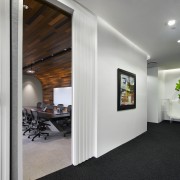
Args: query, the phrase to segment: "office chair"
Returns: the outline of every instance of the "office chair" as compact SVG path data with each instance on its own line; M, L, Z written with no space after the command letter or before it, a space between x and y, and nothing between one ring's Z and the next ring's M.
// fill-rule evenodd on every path
M66 126L65 132L63 133L64 137L68 134L71 134L71 121L72 109L72 105L68 105L67 110L67 111L70 115L70 117L69 118L65 118L65 122L64 123ZM67 130L66 131L66 129L67 129Z
M62 104L58 104L57 106L58 108L63 107L65 106Z
M43 109L48 106L47 105L47 104L43 102L42 101L40 108Z
M27 120L27 114L25 109L23 107L22 112L22 119L23 117L22 122L22 126L25 127L26 127L26 130L28 128L29 124Z
M33 134L34 136L32 139L33 142L36 137L40 137L42 135L46 135L44 138L46 141L47 137L48 135L49 137L49 133L43 132L43 131L47 130L47 126L51 126L49 124L45 123L45 120L44 119L40 119L39 116L39 115L38 111L34 110L31 110L32 115L34 123L35 121L37 125L36 126L35 133L28 136L29 139Z
M60 112L59 113L61 114L65 108L63 104L58 104L57 106L57 110L58 108Z
M29 131L29 134L32 130L34 132L32 133L27 137L30 138L30 136L35 135L37 133L37 129L38 123L37 118L34 117L32 113L32 111L36 111L32 109L30 110L29 110L31 114L29 115L31 115L31 119L29 129L26 131Z
M26 121L26 124L28 124L28 127L26 129L23 133L24 136L28 131L29 133L33 130L34 130L33 124L32 120L33 120L31 113L29 110L29 109L24 108L24 113Z
M54 109L54 104L48 104L47 107L47 109L52 110Z
M37 104L37 108L41 108L42 102L38 102Z

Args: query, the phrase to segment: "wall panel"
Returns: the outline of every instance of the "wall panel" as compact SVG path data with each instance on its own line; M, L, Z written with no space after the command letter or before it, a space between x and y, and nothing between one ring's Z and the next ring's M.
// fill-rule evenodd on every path
M146 54L144 54L132 45L133 43L128 40L119 32L104 20L100 18L98 18L98 73L98 106L97 137L97 155L98 157L123 144L143 133L147 130L147 67ZM132 73L136 74L136 108L122 111L117 111L117 69L119 68L128 71Z
M96 117L95 113L96 81L95 76L96 62L97 40L97 20L96 16L83 7L77 3L71 0L70 1L64 0L60 0L58 1L74 10L73 15L73 22L72 26L73 30L72 39L72 71L73 103L73 113L72 142L72 161L74 165L76 165L94 156L95 156L96 146L95 148L96 134Z

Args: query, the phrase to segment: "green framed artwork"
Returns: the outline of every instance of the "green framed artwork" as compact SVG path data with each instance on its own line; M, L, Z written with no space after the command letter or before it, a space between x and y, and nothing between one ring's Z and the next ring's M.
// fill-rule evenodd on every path
M119 111L123 110L132 109L136 108L136 75L132 73L121 69L117 69L117 110Z

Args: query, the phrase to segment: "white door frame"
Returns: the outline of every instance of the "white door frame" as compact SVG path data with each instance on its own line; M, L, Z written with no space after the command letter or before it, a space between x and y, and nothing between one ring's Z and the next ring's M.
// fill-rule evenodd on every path
M0 3L0 161L1 159L0 166L0 179L2 180L6 179L8 180L10 177L10 125L10 1L8 0L1 0Z

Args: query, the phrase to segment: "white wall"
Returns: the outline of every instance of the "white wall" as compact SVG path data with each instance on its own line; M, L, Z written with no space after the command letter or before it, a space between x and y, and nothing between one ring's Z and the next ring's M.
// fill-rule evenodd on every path
M164 98L169 99L178 99L178 95L176 94L180 94L176 91L175 92L175 87L177 82L178 82L179 79L180 81L180 69L176 69L172 70L164 70L165 78L165 91Z
M178 81L180 78L180 69L178 69L164 70L157 67L152 67L154 68L148 68L148 76L147 80L148 90L148 109L147 113L148 117L148 122L159 123L163 120L169 120L169 116L167 114L169 110L169 99L173 99L174 100L178 99L178 93L179 92L175 91L175 86Z
M176 91L175 90L176 83L177 83L179 79L180 81L180 69L174 69L170 70L165 70L163 71L164 75L164 95L162 99L163 99L162 110L163 108L162 115L162 119L165 120L169 120L169 117L167 116L167 112L169 109L168 103L168 99L170 99L174 100L178 99L178 94L180 94Z
M139 52L129 43L118 32L105 22L102 19L98 18L98 106L97 117L98 121L97 128L97 156L100 156L109 151L134 138L147 130L147 64L146 57ZM117 69L120 68L136 74L136 82L137 80L136 89L136 104L136 109L127 110L121 111L117 111Z
M153 68L148 68L147 73L148 77L147 78L147 121L150 122L158 123L159 103L158 98L159 100L158 93L158 67L151 67Z
M163 70L162 70L158 67L150 67L149 69L148 67L147 73L148 77L147 78L147 97L148 101L147 112L147 118L148 122L156 123L160 123L162 121L163 117L162 118L163 114L164 108L162 108L162 104L164 103L163 98L164 100L164 94L165 90L164 81L165 75Z
M165 78L165 74L163 69L162 71L159 67L158 72L158 102L159 100L158 105L158 123L160 123L163 119L163 114L164 108L162 106L163 102L164 104L163 98L164 100L165 90L165 82L164 84Z
M43 95L41 82L36 78L33 76L28 75L24 75L23 78L23 106L36 106L37 104L37 102L42 102L43 100Z

